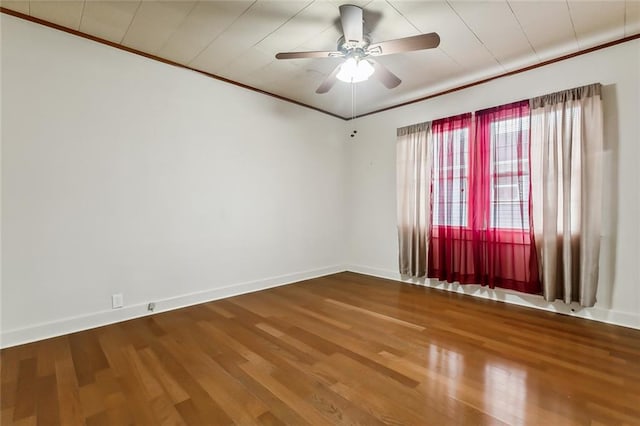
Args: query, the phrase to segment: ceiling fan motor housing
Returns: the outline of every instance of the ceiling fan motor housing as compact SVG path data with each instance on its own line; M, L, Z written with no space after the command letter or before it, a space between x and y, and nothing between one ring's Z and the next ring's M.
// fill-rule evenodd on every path
M342 53L343 53L345 57L354 57L363 58L369 54L368 49L371 42L371 39L369 35L363 35L362 41L357 41L353 40L347 41L343 35L338 39L337 46L337 50Z

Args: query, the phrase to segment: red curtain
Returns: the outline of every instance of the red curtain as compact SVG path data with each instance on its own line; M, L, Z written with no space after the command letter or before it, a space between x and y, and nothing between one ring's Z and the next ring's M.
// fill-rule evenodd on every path
M533 242L530 208L529 149L529 107L526 101L480 111L473 116L469 113L432 122L433 148L432 211L432 231L429 251L428 276L450 282L471 283L506 288L529 293L540 293L541 289L538 274L537 259Z

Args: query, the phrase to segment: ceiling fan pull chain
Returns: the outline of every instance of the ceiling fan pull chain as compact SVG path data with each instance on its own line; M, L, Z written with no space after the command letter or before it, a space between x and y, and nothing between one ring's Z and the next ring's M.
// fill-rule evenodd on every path
M356 111L357 95L357 91L356 84L352 82L351 85L351 101L352 105L351 114L351 120L355 119Z
M351 85L351 120L353 121L355 118L356 114L357 92L356 84L352 82ZM351 138L354 138L358 131L354 129L350 135Z

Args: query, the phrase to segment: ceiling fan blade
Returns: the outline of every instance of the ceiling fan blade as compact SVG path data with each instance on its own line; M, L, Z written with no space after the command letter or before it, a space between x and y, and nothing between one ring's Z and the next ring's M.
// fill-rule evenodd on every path
M345 41L361 42L363 39L363 11L360 7L352 5L342 5L339 7L342 27Z
M288 59L311 58L321 58L342 57L345 55L341 52L333 51L310 51L306 52L285 52L277 53L276 56L277 59Z
M374 75L383 85L389 89L392 89L398 86L402 81L393 73L380 63L369 58L367 59L373 63L374 71Z
M316 94L322 94L326 93L333 87L337 80L337 75L339 71L342 64L340 64L332 71L330 75L326 77L324 81L321 84L316 90Z
M440 44L440 36L434 32L432 33L419 35L415 36L392 40L371 44L367 50L369 54L377 56L412 51L435 48Z

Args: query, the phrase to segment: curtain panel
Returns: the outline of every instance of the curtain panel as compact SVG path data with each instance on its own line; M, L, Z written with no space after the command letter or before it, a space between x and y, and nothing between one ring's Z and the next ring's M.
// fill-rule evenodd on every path
M603 116L600 84L593 84L481 111L400 128L397 134L397 205L400 273L404 275L502 287L529 293L542 293L547 301L579 302L583 306L595 305L598 284L602 193Z
M529 143L529 104L525 101L481 111L471 114L434 121L432 127L434 146L433 214L428 276L451 282L470 283L506 288L529 293L540 293L537 263L530 222Z
M427 122L398 129L396 149L397 157L397 215L399 246L399 268L401 274L418 278L426 276L427 270L428 250L431 228L431 207L430 203L431 181L431 123Z
M549 302L561 298L565 303L578 302L583 306L590 307L596 303L601 229L602 181L603 117L600 84L594 84L535 98L530 101L531 111L531 152L533 223L537 254L543 286L543 296Z

